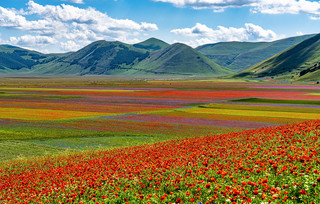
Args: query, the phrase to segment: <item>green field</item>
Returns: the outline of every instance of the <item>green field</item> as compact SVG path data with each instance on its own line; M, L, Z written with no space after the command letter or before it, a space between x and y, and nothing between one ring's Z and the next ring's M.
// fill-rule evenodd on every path
M304 105L320 105L320 101L312 101L294 100L279 100L271 99L253 98L248 98L244 99L240 99L232 100L233 102L246 103L258 103L275 104L287 104ZM320 93L311 93L307 95L320 95Z

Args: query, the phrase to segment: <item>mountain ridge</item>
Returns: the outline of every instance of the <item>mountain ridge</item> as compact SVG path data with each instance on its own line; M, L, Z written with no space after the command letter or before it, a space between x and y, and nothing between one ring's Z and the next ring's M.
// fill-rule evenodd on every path
M46 74L50 73L57 74L61 74L66 73L65 69L69 68L67 74L84 75L88 74L97 75L108 75L111 70L122 67L126 65L128 66L134 64L136 60L140 61L148 56L148 51L132 47L134 46L117 41L111 42L100 40L101 41L96 41L75 52L51 62L48 64L44 64L36 66L33 72L37 73Z
M306 35L286 38L270 42L239 42L235 41L231 42L221 42L212 44L208 44L197 47L196 49L218 64L238 72L242 71L281 52L288 48L301 42L315 35L310 33L310 35Z
M101 40L93 42L77 51L59 54L46 54L10 45L0 45L0 74L7 74L44 75L124 75L128 76L132 75L136 76L153 75L176 75L199 76L218 76L234 74L234 71L229 67L237 63L242 64L249 63L245 60L249 60L252 64L252 59L247 57L248 55L253 56L257 53L269 55L275 52L274 49L282 49L292 44L299 42L298 44L317 36L312 34L303 36L293 37L271 42L223 42L212 44L208 44L200 46L195 49L182 43L175 43L171 45L161 40L154 38L150 38L137 44L128 44L117 41L109 41ZM296 74L300 74L300 79L309 79L310 73L320 73L320 63L310 66L306 66L298 70ZM261 75L253 74L247 70L231 76L248 78L265 77ZM222 56L218 61L224 60L225 67L206 57L211 53ZM266 60L254 65L250 67L254 67L266 61ZM320 53L320 47L315 46L314 49L319 49ZM260 60L257 56L255 60Z
M224 75L233 73L232 71L216 64L200 53L189 46L179 43L169 45L162 49L154 50L138 48L133 45L123 43L118 41L110 42L102 40L92 43L79 50L44 64L35 65L30 73L35 74L52 74L61 75L65 74L72 75L160 75ZM154 42L154 39L152 39L146 42Z
M270 77L279 77L285 79L289 78L294 80L313 79L319 80L320 78L318 74L320 69L320 34L319 34L307 39L296 45L280 53L247 69L234 76L237 77L261 78Z

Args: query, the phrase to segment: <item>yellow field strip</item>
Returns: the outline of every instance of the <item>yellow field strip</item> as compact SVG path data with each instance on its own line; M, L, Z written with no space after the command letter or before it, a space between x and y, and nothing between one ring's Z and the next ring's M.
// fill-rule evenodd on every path
M0 88L1 91L9 90L12 91L66 91L83 92L131 92L144 91L142 90L124 90L102 89L71 89L51 88Z
M270 117L289 118L304 119L311 120L316 119L320 119L320 114L314 113L310 113L290 112L286 112L262 111L242 110L225 109L221 109L201 108L191 108L189 109L181 109L180 111L191 113L195 113L214 114L226 115L247 116L253 116Z
M87 112L78 111L56 110L40 109L20 108L0 108L0 118L7 119L11 119L32 120L54 120L69 119L82 118L91 117L102 116L106 116L117 115L113 113L109 113Z

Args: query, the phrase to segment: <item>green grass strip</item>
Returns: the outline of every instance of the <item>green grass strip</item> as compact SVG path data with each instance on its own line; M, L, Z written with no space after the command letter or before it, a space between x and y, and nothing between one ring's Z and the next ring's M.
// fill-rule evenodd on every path
M247 98L243 99L239 99L231 100L232 102L247 103L259 103L276 104L284 104L301 105L320 105L320 101L313 101L295 100L281 100L271 99L253 98ZM320 93L318 94L307 94L310 95L320 95Z
M305 95L317 95L315 96L320 95L320 93L309 93Z
M0 162L21 159L33 158L35 157L51 155L65 153L74 151L75 150L51 146L42 144L38 144L29 142L21 141L17 141L11 140L13 141L0 141L0 147L2 151L0 151Z

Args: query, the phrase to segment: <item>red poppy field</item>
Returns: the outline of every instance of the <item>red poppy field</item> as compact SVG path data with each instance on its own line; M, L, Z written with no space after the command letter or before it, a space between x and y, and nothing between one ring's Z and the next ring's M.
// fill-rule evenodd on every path
M320 203L320 163L318 153L320 149L320 87L313 84L280 84L261 82L234 82L203 80L180 80L118 81L102 80L94 84L72 79L69 84L59 84L55 78L44 81L33 80L20 86L9 84L0 87L0 165L0 203Z
M10 163L0 170L0 200L5 203L161 203L261 203L320 203L320 162L319 158L320 144L320 120L290 125L257 129L219 135L176 140L149 145L116 149L108 151L86 152L73 155L39 159L31 161Z

